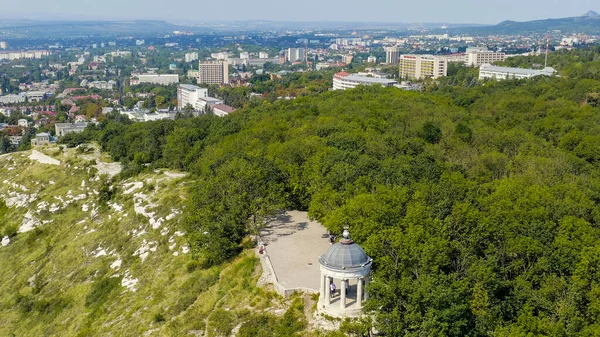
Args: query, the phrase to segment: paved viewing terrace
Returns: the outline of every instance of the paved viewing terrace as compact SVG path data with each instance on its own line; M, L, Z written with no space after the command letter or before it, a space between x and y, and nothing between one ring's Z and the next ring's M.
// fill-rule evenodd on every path
M289 211L278 216L260 231L260 235L265 245L266 255L262 255L263 267L270 261L274 274L272 280L277 291L285 295L289 292L299 290L315 293L319 293L320 281L319 257L325 253L330 246L327 231L322 225L317 222L309 220L306 212L294 211Z

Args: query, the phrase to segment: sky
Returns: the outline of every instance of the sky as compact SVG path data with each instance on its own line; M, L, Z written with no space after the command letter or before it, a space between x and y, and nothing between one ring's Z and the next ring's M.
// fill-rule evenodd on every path
M259 20L282 21L391 22L413 23L426 22L469 23L495 24L505 20L523 21L584 15L589 10L600 11L600 0L507 0L497 1L475 0L346 0L342 1L312 0L293 1L255 0L250 1L244 0L178 0L173 2L161 0L55 0L50 2L46 0L0 0L0 19L87 20L159 19L176 23L183 21L193 22Z

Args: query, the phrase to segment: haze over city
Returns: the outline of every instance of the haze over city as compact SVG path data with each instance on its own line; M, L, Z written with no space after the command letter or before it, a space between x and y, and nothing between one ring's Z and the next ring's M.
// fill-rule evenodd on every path
M89 2L82 6L76 0L60 0L53 3L52 9L41 11L31 11L32 8L46 8L48 3L41 0L33 0L26 2L15 1L4 3L0 19L69 20L100 20L145 19L194 22L250 20L294 21L397 22L436 22L493 24L506 20L523 21L550 18L578 16L595 9L597 2L589 0L553 1L534 0L530 1L509 0L501 2L486 2L474 0L460 0L451 2L439 0L429 1L425 10L422 3L417 1L399 2L387 0L377 0L366 3L358 0L338 1L328 1L308 0L296 3L257 0L250 5L242 0L228 1L226 8L221 2L212 2L184 0L172 5L163 1L152 0L148 1L135 0L129 1L108 0L100 2Z

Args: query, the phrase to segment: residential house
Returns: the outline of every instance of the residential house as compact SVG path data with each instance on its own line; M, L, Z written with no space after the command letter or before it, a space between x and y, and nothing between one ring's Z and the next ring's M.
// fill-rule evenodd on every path
M32 139L31 142L32 146L36 146L49 145L51 141L52 140L50 135L47 133L37 133L35 139Z
M80 132L81 132L87 127L88 123L56 123L55 126L55 133L57 137L61 137L68 133L75 132L79 133Z

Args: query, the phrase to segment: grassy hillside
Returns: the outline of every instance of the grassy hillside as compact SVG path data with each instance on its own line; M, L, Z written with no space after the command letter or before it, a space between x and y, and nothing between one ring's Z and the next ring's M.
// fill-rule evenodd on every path
M279 328L284 336L307 328L302 298L296 298L285 301L274 294L255 285L261 270L257 259L250 249L231 262L208 269L201 269L191 258L180 224L185 207L190 181L184 174L156 171L113 183L97 171L95 161L101 157L96 150L83 154L74 149L64 150L55 147L40 150L59 161L59 165L41 163L31 158L32 151L0 156L0 234L10 237L10 245L0 248L0 260L3 267L0 276L0 336L229 336L234 329L241 335L252 336L254 330Z

